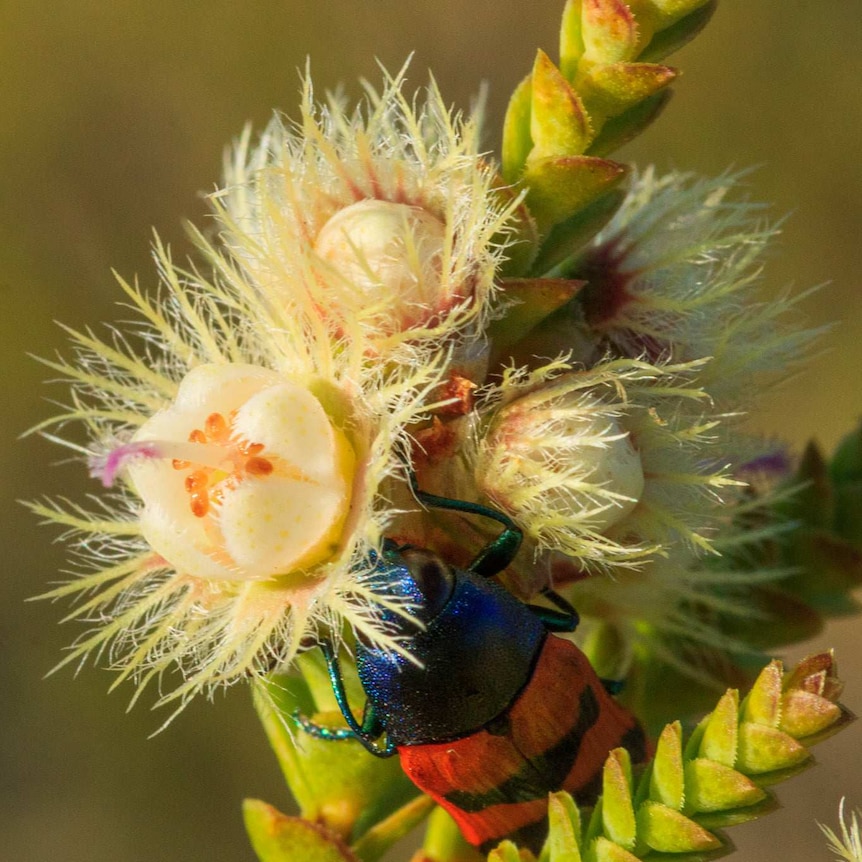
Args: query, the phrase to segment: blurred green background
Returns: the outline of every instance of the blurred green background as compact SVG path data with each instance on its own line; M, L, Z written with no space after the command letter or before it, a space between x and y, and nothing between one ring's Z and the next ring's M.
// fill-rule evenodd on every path
M223 147L250 119L260 128L274 106L292 112L297 100L298 70L309 55L319 89L343 82L355 93L357 76L379 81L375 58L394 70L415 50L410 80L422 84L430 66L448 100L467 108L481 80L491 82L487 148L495 148L506 99L540 45L554 54L562 0L499 3L491 0L373 0L369 2L94 0L0 2L0 342L3 364L2 460L5 575L0 590L0 859L78 862L251 860L239 816L240 798L250 794L287 808L286 795L243 688L193 706L163 734L148 740L163 718L142 705L125 715L130 687L108 696L109 674L90 668L42 679L78 630L56 625L64 607L23 601L43 589L64 565L64 549L14 502L46 493L79 499L91 489L79 465L62 464L63 452L40 439L15 440L22 431L53 411L45 399L63 395L42 384L47 372L25 354L52 355L65 341L54 320L80 326L123 316L109 269L155 284L147 248L152 225L181 253L187 248L180 220L205 213L198 192L218 181ZM760 165L749 181L755 198L773 202L775 216L793 212L766 277L771 290L826 284L804 307L811 321L839 323L808 370L768 397L752 422L799 445L815 434L829 448L862 414L859 368L862 357L862 170L860 166L862 127L862 7L854 0L818 4L799 0L725 0L705 34L672 60L685 71L670 107L658 124L623 154L636 162L713 174L732 166ZM743 860L829 859L814 818L834 823L839 797L862 806L862 730L855 725L817 750L820 766L778 789L784 811L731 832ZM845 703L862 710L862 667L859 620L847 618L789 657L834 644L849 685Z

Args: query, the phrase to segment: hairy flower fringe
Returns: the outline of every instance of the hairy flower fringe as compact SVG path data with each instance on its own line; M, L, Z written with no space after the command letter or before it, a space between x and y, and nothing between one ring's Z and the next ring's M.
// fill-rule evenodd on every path
M579 610L582 622L574 638L607 677L631 679L643 672L643 663L658 663L711 690L720 687L734 661L758 659L761 654L734 630L734 623L771 622L751 600L751 592L764 585L778 584L796 571L790 566L760 558L763 545L783 535L795 525L777 517L765 520L755 530L746 521L753 511L759 515L782 498L778 491L759 498L740 497L733 503L715 508L714 556L702 557L679 544L634 570L616 569L611 577L581 578L566 586L564 566L551 566L561 579L557 586ZM644 719L656 704L649 701L637 705ZM638 684L631 682L632 695Z
M843 797L839 806L840 837L830 828L822 824L819 824L822 831L828 840L830 850L836 854L837 859L849 862L862 862L862 835L859 820L862 814L858 809L845 818L845 801Z
M391 515L378 491L384 482L402 473L407 428L422 416L429 394L442 378L444 357L420 367L406 362L384 367L367 361L361 344L346 338L334 341L312 307L296 302L290 312L273 308L224 257L214 278L176 268L167 249L157 242L154 255L162 280L161 294L150 298L120 278L120 284L137 316L128 335L114 329L106 341L89 332L70 331L74 357L44 362L72 385L68 411L34 428L91 459L127 442L153 415L170 407L187 372L203 364L228 369L237 364L257 366L311 391L349 441L359 465L352 492L352 506L335 554L309 569L262 580L213 581L175 567L148 547L140 526L141 502L128 482L85 506L63 501L32 504L33 510L75 539L76 578L46 593L43 598L75 597L78 603L68 617L90 625L60 664L82 663L90 656L105 658L120 672L115 684L131 676L140 691L155 680L163 701L178 700L181 708L194 694L290 663L305 638L328 628L336 638L344 623L386 648L401 649L379 624L380 607L392 603L374 591L369 551L379 548ZM65 436L68 424L83 424L92 442L86 447ZM166 679L176 671L179 681Z
M642 564L656 554L667 555L678 541L690 549L709 552L720 506L739 483L729 476L724 465L712 463L703 456L719 420L703 414L707 398L696 377L701 364L657 365L635 360L606 361L586 370L573 370L563 359L533 371L509 369L499 385L486 390L486 401L479 404L479 422L468 458L478 488L519 523L539 553L559 552L587 571ZM629 498L625 496L626 482L614 465L619 440L629 440L638 463L634 468L644 476Z
M406 67L395 77L387 76L381 93L366 83L366 102L351 112L341 97L330 94L325 105L315 105L310 78L305 81L299 123L292 125L276 115L253 147L248 129L226 162L225 188L211 197L223 240L242 271L242 276L277 314L290 316L298 295L318 309L328 325L386 360L417 362L453 342L479 338L490 314L496 270L505 258L512 216L521 201L493 194L498 181L493 165L480 154L478 121L450 113L433 81L419 104L403 95ZM369 251L367 245L391 228L378 223L397 210L417 219L399 251ZM429 243L438 249L429 265L429 248L423 248L424 224L441 233ZM331 260L320 247L325 233L328 249L343 230L342 247ZM353 212L349 228L338 220Z
M710 358L698 380L721 409L739 410L767 383L775 382L797 368L821 330L807 329L791 323L797 305L811 291L761 301L758 296L759 278L767 249L780 230L765 223L765 206L751 202L737 193L744 173L727 173L715 179L699 179L687 174L673 173L658 178L651 167L636 177L620 209L577 264L573 274L591 281L581 295L587 326L623 356L640 357L644 353L678 363Z

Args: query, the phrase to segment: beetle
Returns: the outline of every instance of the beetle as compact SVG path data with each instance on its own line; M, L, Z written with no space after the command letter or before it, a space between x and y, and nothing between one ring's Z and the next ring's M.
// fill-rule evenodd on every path
M491 579L512 562L522 542L522 531L502 512L477 504L420 492L411 476L415 496L426 506L486 517L497 521L504 528L464 570L452 567L432 551L386 540L376 562L377 572L385 581L387 594L410 602L412 620L387 608L380 612L412 658L358 640L355 646L356 667L367 698L361 723L352 715L337 656L332 643L321 642L333 691L348 727L336 729L319 726L300 714L294 717L306 731L324 740L356 739L377 757L398 754L407 777L451 814L467 840L486 852L506 836L537 852L547 833L547 796L550 791L567 790L579 804L593 804L600 790L603 763L612 748L625 747L636 764L646 759L646 740L638 720L610 696L615 684L600 680L584 654L573 643L554 634L575 631L579 617L569 603L548 588L543 594L556 608L524 604Z

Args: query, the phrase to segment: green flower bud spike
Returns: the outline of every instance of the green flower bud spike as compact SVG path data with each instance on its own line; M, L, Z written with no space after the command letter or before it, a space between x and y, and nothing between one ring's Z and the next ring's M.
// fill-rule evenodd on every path
M667 88L677 75L675 70L656 61L688 41L707 21L716 4L699 0L568 0L562 18L559 68L540 50L531 73L514 91L505 120L502 147L502 170L505 181L514 185L522 181L528 190L526 201L541 234L548 237L554 227L566 221L565 237L554 237L553 246L572 249L572 237L582 240L609 218L620 198L616 195L599 205L627 174L627 166L604 157L644 129L656 117L668 98ZM539 259L544 265L553 259L545 248Z
M774 496L773 502L760 513L755 512L754 528L778 515L780 520L793 526L793 530L783 530L764 543L761 556L764 563L781 565L792 573L775 583L752 589L751 600L765 611L747 623L747 629L740 632L747 641L765 649L811 637L821 629L826 619L859 612L859 602L852 594L862 581L862 429L861 425L840 443L829 462L815 442L809 443L796 470Z
M759 816L774 806L763 785L780 780L810 760L808 746L843 727L853 717L836 702L843 687L835 674L834 660L830 652L806 658L789 673L783 673L780 661L772 661L762 672L741 704L737 690L730 689L694 730L685 746L680 722L669 723L659 737L653 759L642 774L633 780L628 754L621 749L610 752L603 771L603 792L584 828L582 813L566 792L549 795L549 835L538 862L630 862L653 854L702 853L726 846L712 830ZM488 862L535 862L532 854L505 841L488 856Z

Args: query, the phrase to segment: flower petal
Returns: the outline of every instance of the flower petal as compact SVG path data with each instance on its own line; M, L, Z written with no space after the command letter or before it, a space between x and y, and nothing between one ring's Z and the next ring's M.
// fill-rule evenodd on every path
M290 465L298 467L303 476L313 480L328 483L334 480L337 466L335 433L330 420L317 399L307 390L289 382L280 382L250 397L238 410L234 422L235 434L249 442L263 444L265 457L278 456Z
M310 565L329 555L338 538L348 507L348 488L345 480L336 478L327 485L289 478L269 477L262 480L251 478L241 483L235 490L225 493L219 519L224 548L246 577L262 578L286 572Z

